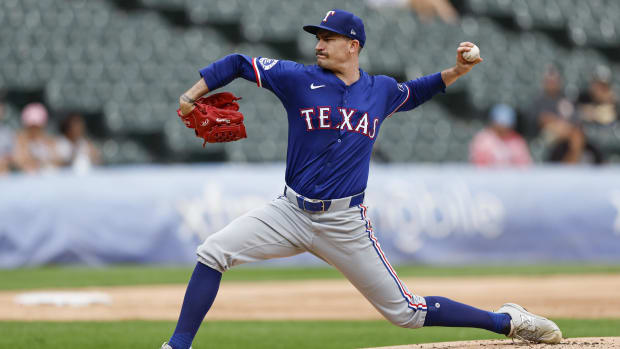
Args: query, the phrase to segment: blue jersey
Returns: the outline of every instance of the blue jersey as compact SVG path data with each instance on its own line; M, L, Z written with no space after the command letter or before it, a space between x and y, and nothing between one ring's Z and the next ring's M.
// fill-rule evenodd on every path
M285 181L294 191L308 198L326 200L350 196L363 192L367 184L372 147L378 136L382 122L396 112L410 110L428 100L446 87L439 73L400 83L391 77L380 75L370 75L360 69L360 79L348 86L331 72L316 65L304 65L294 62L234 54L224 57L199 71L211 91L227 84L237 77L241 77L273 92L280 100L286 109L288 118L288 142Z

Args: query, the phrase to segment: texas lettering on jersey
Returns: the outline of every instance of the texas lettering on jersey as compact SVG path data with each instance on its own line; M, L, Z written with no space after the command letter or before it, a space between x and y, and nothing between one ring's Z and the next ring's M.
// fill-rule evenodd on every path
M341 107L336 108L339 114L338 121L332 120L332 108L328 106L322 107L305 108L300 110L300 116L306 121L306 131L321 130L336 130L359 133L365 135L371 139L375 138L377 127L379 123L379 118L375 117L370 121L368 113L360 113L356 111L358 110Z
M382 75L371 75L360 69L360 78L348 86L332 72L315 65L304 65L291 61L260 57L251 57L240 54L231 54L199 70L211 92L239 77L255 83L259 87L268 89L278 97L285 109L288 125L285 183L296 192L308 198L325 200L350 196L363 192L367 184L372 149L379 134L381 124L396 112L411 110L446 88L439 73L400 83L390 77ZM324 20L330 21L329 13Z

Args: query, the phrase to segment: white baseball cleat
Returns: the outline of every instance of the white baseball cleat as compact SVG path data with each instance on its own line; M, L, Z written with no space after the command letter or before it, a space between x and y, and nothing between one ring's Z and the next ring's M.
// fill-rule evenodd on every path
M507 303L495 312L508 314L511 318L511 328L508 337L520 339L529 342L555 344L560 343L562 336L561 330L554 322L545 318L531 313L519 305L511 303Z

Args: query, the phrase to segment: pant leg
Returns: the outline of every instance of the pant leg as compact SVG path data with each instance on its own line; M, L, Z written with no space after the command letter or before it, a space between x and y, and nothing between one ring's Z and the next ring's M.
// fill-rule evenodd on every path
M316 229L320 229L321 233L316 237L311 248L312 252L319 255L337 268L369 301L384 317L397 326L408 328L418 328L423 326L426 314L426 303L424 298L410 292L389 263L379 244L365 215L365 208L361 205L352 209L330 213L316 220L314 224Z
M263 206L249 212L234 220L221 230L208 237L197 249L198 261L216 270L223 272L236 265L275 258L291 256L304 252L309 239L304 229L310 224L308 219L303 220L295 216L295 212L288 207L288 201L278 198Z

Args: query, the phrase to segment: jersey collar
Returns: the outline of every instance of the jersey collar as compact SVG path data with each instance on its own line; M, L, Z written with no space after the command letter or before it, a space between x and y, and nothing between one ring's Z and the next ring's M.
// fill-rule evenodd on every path
M325 69L317 65L316 66L320 72L327 76L330 81L343 88L351 88L359 84L363 84L362 81L364 81L368 78L368 74L360 68L359 69L360 76L359 79L350 85L347 85L331 71L327 69Z

